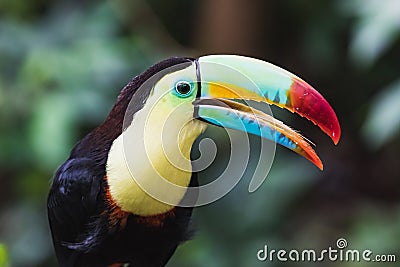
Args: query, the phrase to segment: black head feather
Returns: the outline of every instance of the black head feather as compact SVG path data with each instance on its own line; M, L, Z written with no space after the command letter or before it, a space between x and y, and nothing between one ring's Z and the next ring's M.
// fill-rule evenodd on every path
M129 112L132 115L143 107L150 94L155 82L165 75L167 70L172 71L169 68L176 66L178 68L173 68L174 71L188 67L195 59L184 57L173 57L162 61L154 65L139 75L133 78L121 91L116 102L104 123L95 129L84 138L76 145L71 154L71 157L86 157L93 158L99 161L107 160L107 154L114 140L122 133L124 118L129 104L133 97L135 97L135 104ZM149 81L148 90L138 90L142 84ZM106 162L100 162L103 164Z

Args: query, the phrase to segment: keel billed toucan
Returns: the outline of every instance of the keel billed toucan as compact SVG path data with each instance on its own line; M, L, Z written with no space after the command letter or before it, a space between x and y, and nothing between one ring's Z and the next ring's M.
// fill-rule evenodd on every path
M189 238L188 228L193 208L179 205L188 187L197 185L197 174L191 171L190 153L193 143L209 124L245 131L276 142L305 157L322 170L322 163L306 139L297 132L269 115L243 104L244 99L276 105L301 115L320 127L336 144L340 137L340 127L334 111L325 99L308 84L296 76L274 65L252 58L230 55L213 55L196 58L171 58L156 64L130 81L122 90L114 106L105 121L82 139L73 149L68 159L55 173L48 198L48 214L56 255L60 266L128 266L141 267L164 266L172 255L178 245ZM149 195L142 187L153 188L170 200L165 202ZM181 190L169 191L156 178L157 174L168 182L178 185ZM173 143L179 148L167 157L164 146ZM239 79L241 75L252 83Z

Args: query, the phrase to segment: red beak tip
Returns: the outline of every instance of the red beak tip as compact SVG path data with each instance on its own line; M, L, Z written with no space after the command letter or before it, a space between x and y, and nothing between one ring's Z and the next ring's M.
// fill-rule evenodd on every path
M324 97L310 85L304 81L299 78L295 77L291 86L289 96L291 100L291 106L293 111L304 117L310 120L324 131L331 138L335 145L339 142L341 131L339 123L336 115L333 109Z
M337 145L340 139L341 135L341 130L338 122L337 121L335 129L331 131L329 135L334 143L336 145Z

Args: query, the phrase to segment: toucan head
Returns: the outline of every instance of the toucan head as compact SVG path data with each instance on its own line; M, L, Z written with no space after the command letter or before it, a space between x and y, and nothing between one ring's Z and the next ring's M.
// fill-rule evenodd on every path
M181 58L164 61L152 67L151 75L147 75L146 80L141 81L130 96L132 101L126 110L123 133L114 141L109 153L107 165L107 174L112 195L121 208L142 216L158 214L170 210L174 203L178 203L183 196L190 181L191 174L190 153L194 141L210 124L247 132L275 142L305 157L322 170L323 165L307 139L291 128L270 115L246 105L246 101L256 101L278 106L298 114L314 123L337 144L340 137L340 127L335 113L330 105L316 90L303 80L287 71L264 61L247 57L232 55L210 55L195 59ZM145 188L154 188L162 194L168 194L168 190L160 185L160 179L152 179L157 176L182 188L182 193L176 193L165 203L144 195Z

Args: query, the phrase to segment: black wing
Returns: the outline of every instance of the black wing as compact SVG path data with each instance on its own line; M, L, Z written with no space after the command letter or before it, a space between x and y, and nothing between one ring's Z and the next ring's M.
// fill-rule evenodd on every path
M53 179L53 182L49 193L47 206L48 210L48 216L54 245L59 262L64 262L68 266L72 266L82 252L72 248L74 244L78 244L85 240L90 239L91 231L91 223L105 210L104 193L103 179L104 173L104 169L91 159L82 158L70 159L63 164L57 171Z

